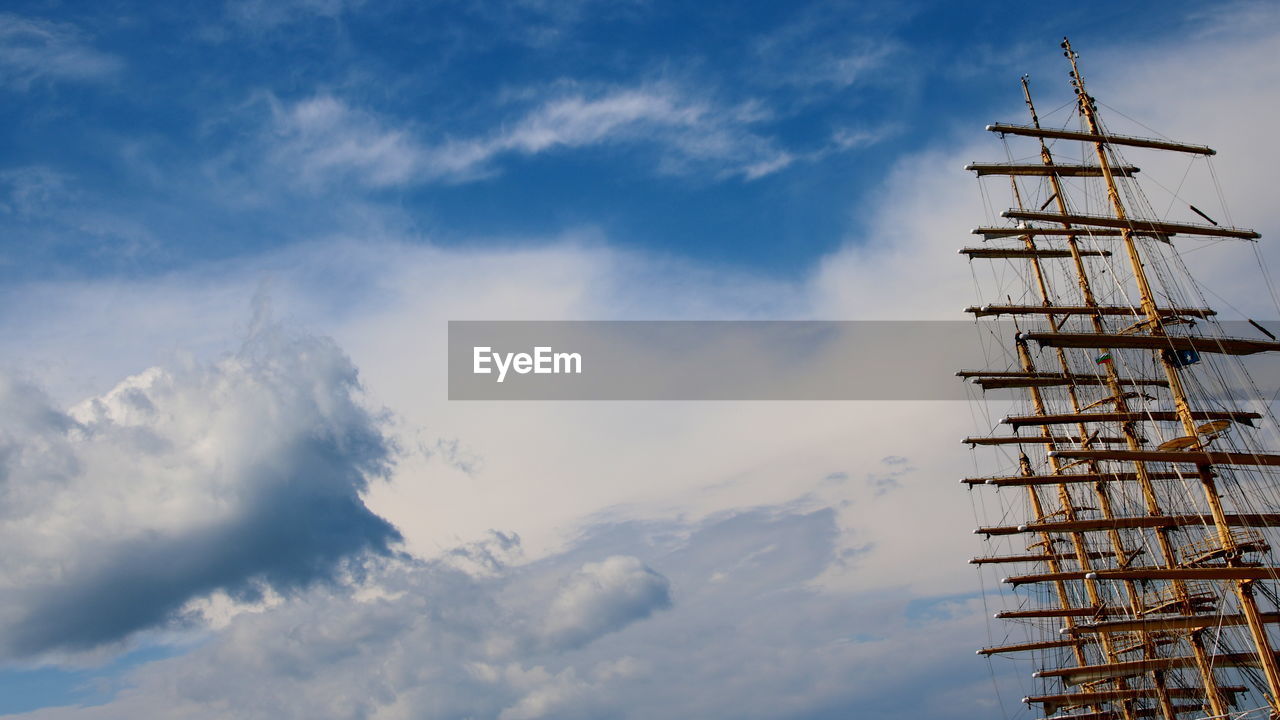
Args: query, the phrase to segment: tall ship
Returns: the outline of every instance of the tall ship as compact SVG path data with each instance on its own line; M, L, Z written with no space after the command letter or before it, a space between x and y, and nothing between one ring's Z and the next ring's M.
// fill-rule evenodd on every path
M1280 718L1280 605L1277 549L1280 535L1280 450L1270 400L1250 372L1247 356L1280 350L1275 335L1255 319L1224 322L1190 271L1205 240L1253 244L1259 233L1230 225L1220 197L1212 203L1181 200L1158 210L1148 199L1138 161L1150 153L1176 153L1212 172L1210 147L1111 131L1086 83L1078 55L1065 38L1061 44L1073 94L1052 123L1039 116L1027 76L1021 79L1028 121L987 126L1004 142L1005 159L966 167L981 179L985 196L1009 195L962 253L973 263L984 303L967 308L992 346L986 368L960 371L989 417L977 417L985 432L963 439L976 453L977 476L961 479L976 495L984 553L971 561L981 567L989 599L999 601L989 644L976 652L990 659L996 675L1017 677L1023 706L1005 717L1135 720L1142 718ZM1258 280L1257 294L1275 298L1268 281Z

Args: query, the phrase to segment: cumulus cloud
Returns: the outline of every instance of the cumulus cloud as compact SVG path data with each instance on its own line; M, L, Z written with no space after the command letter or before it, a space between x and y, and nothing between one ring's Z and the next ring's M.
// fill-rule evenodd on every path
M951 476L967 459L954 437L969 415L962 403L944 403L928 411L928 424L911 404L801 403L518 403L510 406L449 401L445 390L447 321L453 319L804 317L811 312L803 287L742 274L709 272L668 261L569 245L481 252L367 240L300 247L214 272L185 273L121 289L117 283L33 286L11 300L0 324L29 364L54 367L39 376L51 390L67 400L111 386L93 377L128 372L174 344L205 354L218 350L221 334L233 330L253 273L273 273L273 296L283 313L307 325L324 325L351 355L372 398L395 409L397 445L407 450L391 483L373 486L366 501L405 534L407 550L428 557L494 529L517 534L534 558L564 545L564 529L605 508L620 507L632 512L691 514L794 500L840 469L860 480L823 489L822 501L841 508L841 526L858 530L852 548L876 539L876 573L860 581L885 586L958 587L970 581L964 547L948 547L954 563L920 576L899 559L929 549L931 541L894 520L901 512L966 537L971 520L937 499L931 478ZM888 453L910 456L918 472L900 479L902 487L878 497L862 474ZM921 445L936 449L926 457L916 456ZM899 431L906 424L916 429L908 438ZM834 428L815 438L814 427Z
M500 172L498 163L507 156L528 156L589 147L639 145L657 147L656 171L667 173L707 172L716 177L759 178L787 167L796 158L751 127L769 116L755 103L725 108L665 85L632 88L613 88L594 93L559 93L532 104L512 121L485 134L427 142L419 132L325 93L287 105L273 101L271 153L278 167L287 168L312 187L339 180L353 180L372 188L427 182L469 182Z
M61 80L86 81L99 79L116 73L123 65L118 58L91 47L77 28L67 24L3 13L0 17L0 68L4 69L1 82L17 89L27 89L35 82Z
M656 610L669 607L671 603L669 583L665 577L646 567L636 557L614 556L597 563L587 563L561 588L551 603L544 627L544 634L554 643L572 647L584 645L592 639L649 616Z
M975 143L952 149L927 151L901 159L891 170L880 189L866 203L881 210L870 214L865 227L866 237L862 242L851 242L821 260L811 284L820 305L834 318L857 319L957 319L957 308L974 295L973 278L953 249L962 244L965 230L981 223L980 197L963 168L967 159L991 154L989 148ZM852 277L869 278L869 282L849 282Z
M33 386L9 377L0 379L0 413L7 421L0 433L0 541L7 549L0 563L0 653L11 658L96 648L158 625L193 620L185 606L218 590L240 601L258 601L267 593L287 594L358 568L366 553L387 554L400 535L365 506L360 496L371 480L388 475L394 453L376 414L363 407L355 368L333 342L264 326L235 354L211 364L151 369L122 381L112 390L63 412Z
M379 574L363 600L321 584L263 613L238 615L203 648L138 670L131 688L103 707L43 712L39 717L599 717L624 716L844 717L853 706L864 716L949 717L997 712L974 701L991 693L980 664L963 664L982 634L976 602L935 596L977 584L963 563L966 542L938 544L935 537L965 538L969 523L956 490L939 493L937 482L969 466L955 441L965 423L963 407L631 407L449 408L437 399L441 340L429 332L449 317L578 317L631 312L722 317L749 305L763 313L841 317L953 317L968 295L967 269L951 251L981 219L974 182L957 168L998 151L994 140L986 146L921 154L897 164L883 196L868 204L868 230L823 264L810 284L782 287L742 282L730 296L725 278L636 270L630 257L555 247L528 252L453 253L394 245L325 245L268 259L277 266L305 267L313 256L332 256L320 278L376 277L377 306L331 320L386 397L407 398L404 409L484 455L483 469L423 484L419 467L380 506L429 528L423 546L439 548L439 532L467 536L477 527L546 529L618 503L665 502L673 514L792 501L807 488L798 477L828 478L821 513L741 512L703 522L602 525L563 552L521 568L505 564L515 538L508 532L422 568ZM157 285L129 294L111 286L85 289L61 316L37 306L59 287L8 304L16 346L27 352L33 324L79 330L71 318L114 299L148 319L179 302L193 303L170 317L166 344L225 288L193 301L195 290ZM563 135L534 133L471 166L486 169L507 155L601 145L627 134L625 122L598 133L567 122ZM53 438L88 421L29 399L15 416ZM397 176L392 157L387 183L410 182L436 147L404 134L396 147L414 157L413 172ZM577 640L552 642L556 603L579 610ZM374 116L334 114L375 141L394 133L394 124ZM313 170L319 178L346 171L375 184L377 169L341 158ZM1198 75L1206 80L1238 60L1265 56L1259 43ZM1247 195L1240 213L1275 218L1270 206ZM121 362L107 352L127 329L114 330L93 362ZM146 413L142 403L120 396L121 413ZM920 676L953 684L920 692ZM88 343L80 336L65 346L82 356ZM1015 94L1002 118L1022 111ZM915 453L907 464L886 453ZM636 290L654 275L664 284ZM492 138L516 133L518 121ZM664 582L671 606L659 603Z
M141 666L113 701L97 707L50 709L24 716L32 719L157 717L212 718L491 718L529 720L534 718L771 717L824 717L845 715L871 687L893 690L905 682L883 658L909 656L917 673L948 663L982 626L975 602L933 597L909 613L895 599L815 590L808 584L834 557L835 514L772 507L721 515L698 522L635 521L594 525L566 550L526 565L503 565L488 573L466 573L445 561L415 562L385 569L370 577L380 591L361 600L329 587L318 587L283 605L234 618L226 630L189 654ZM988 681L984 666L976 662L897 704L928 716L939 693ZM573 615L576 643L546 644L546 617ZM499 556L510 541L494 539ZM977 713L971 697L963 709Z

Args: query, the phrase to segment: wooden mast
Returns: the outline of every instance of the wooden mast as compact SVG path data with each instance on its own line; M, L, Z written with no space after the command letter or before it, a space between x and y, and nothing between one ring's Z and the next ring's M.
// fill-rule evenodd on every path
M1089 95L1077 62L1078 54L1074 52L1068 39L1064 38L1062 46L1072 67L1072 81L1075 86L1079 109L1091 133L1099 138L1092 141L1114 214L1121 221L1127 220L1128 216L1117 187L1115 177L1110 171L1111 163L1103 140L1104 136L1097 118L1094 99ZM1268 701L1274 714L1280 714L1280 671L1253 592L1252 580L1235 580L1235 589L1270 690ZM1136 242L1129 228L1123 228L1121 237L1127 253L1152 335L1164 335L1163 319L1158 310ZM1210 464L1197 465L1197 472L1217 530L1222 549L1228 553L1228 563L1239 563L1235 540L1218 492ZM1197 428L1177 366L1168 353L1161 352L1159 358L1169 383L1169 390L1188 436L1197 436Z
M1070 535L1077 565L1085 575L1081 578L1090 606L1102 612L1105 605L1098 590L1096 579L1088 577L1092 563L1092 556L1087 547L1083 533L1073 531ZM1030 260L1039 296L1051 323L1053 322L1052 299L1039 258L1032 255ZM1076 519L1068 484L1061 483L1056 486L1064 519L1071 521ZM1108 533L1114 555L1119 563L1128 562L1129 555L1119 531L1114 529ZM1107 520L1113 517L1107 486L1100 483L1093 486L1099 508ZM1032 373L1037 370L1024 340L1015 344L1020 364L1024 372ZM1132 582L1124 582L1131 613L1141 615L1143 599ZM1100 636L1100 647L1108 662L1115 663L1121 660L1110 635L1104 634ZM1039 387L1031 386L1028 390L1036 413L1043 418L1048 412ZM1135 719L1133 703L1128 699L1121 699L1121 712L1125 720ZM1049 425L1041 425L1042 436L1047 448L1053 449L1056 445ZM1053 475L1062 475L1062 463L1051 452L1049 462ZM1123 693L1129 689L1125 677L1109 678L1117 691ZM1169 698L1162 684L1157 684L1157 696L1163 709L1168 706ZM1087 447L1090 443L1087 428L1080 422L1078 429L1081 445ZM1033 475L1028 457L1022 453L1019 463L1024 475ZM1067 386L1073 410L1079 411L1080 406L1074 386ZM1037 249L1033 235L1025 235L1022 240L1027 250L1033 251ZM1058 350L1058 359L1062 372L1067 373L1070 369L1063 352ZM1016 202L1021 206L1021 195L1012 176L1010 182ZM1077 665L1086 665L1082 649L1076 646ZM1055 559L1047 562L1051 572L1062 576ZM1069 607L1065 592L1060 592L1060 608ZM1043 534L1048 552L1054 549L1047 532ZM1069 628L1074 624L1073 618L1068 616L1063 619L1064 627ZM1165 712L1165 720L1176 720L1176 714ZM1037 487L1029 484L1026 491L1034 493ZM1064 581L1055 579L1055 585L1061 587ZM1093 705L1096 711L1103 710L1099 705ZM1042 510L1037 519L1044 518Z
M1212 667L1201 644L1194 637L1191 644L1199 675L1214 715L1226 712ZM1085 307L1095 307L1099 305L1094 295L1075 235L1068 235L1065 240L1072 255L1072 263ZM1164 515L1145 464L1135 463L1136 478L1140 485L1150 515ZM1104 368L1112 398L1116 398L1115 408L1116 412L1128 412L1127 403L1117 370L1112 363L1106 363ZM1174 565L1177 560L1166 528L1157 528L1156 533L1162 558L1166 565ZM1069 214L1064 189L1057 174L1050 174L1048 178L1058 210L1064 216ZM1024 75L1021 80L1024 98L1034 127L1039 128L1040 124L1030 91L1028 78ZM1142 445L1134 423L1123 423L1122 427L1128 446L1132 449ZM1041 163L1050 168L1056 164L1043 135L1039 139ZM1176 582L1174 586L1175 598L1190 610L1185 584ZM1090 316L1095 332L1103 332L1105 328L1101 312ZM1163 712L1168 719L1172 708L1166 692L1158 697ZM1148 638L1143 636L1144 654L1151 657L1156 649ZM1070 372L1063 349L1059 346L1057 353L1064 372ZM1152 678L1157 687L1163 688L1163 674L1153 671ZM1071 388L1071 400L1075 411L1079 412L1074 388ZM1091 462L1088 469L1096 474L1099 470L1098 464ZM1061 220L1062 228L1069 230L1073 228L1069 221ZM1104 174L1108 169L1100 165ZM1081 420L1082 434L1085 426Z
M1042 542L1050 556L1046 563L1051 572L1061 576L1053 581L1061 608L1067 608L1070 604L1066 590L1064 573L1059 569L1057 557L1052 554L1054 547L1051 535L1046 531L1041 534ZM1069 533L1076 562L1084 574L1092 567L1092 556L1087 547L1083 533ZM1066 484L1058 484L1057 489L1063 516L1070 521L1077 518ZM1104 605L1096 581L1082 577L1089 605L1099 611ZM1100 639L1101 648L1109 662L1117 662L1119 658L1109 635L1103 634ZM1025 371L1032 372L1036 369L1024 342L1017 346L1020 363ZM1046 516L1040 505L1037 486L1029 485L1025 487L1030 496L1038 519ZM1032 386L1029 390L1036 412L1044 413L1045 407L1039 389ZM1125 550L1118 531L1110 532L1114 553L1121 557L1125 557ZM1125 582L1134 611L1141 602L1141 597L1133 587L1133 582ZM1030 462L1025 453L1020 456L1019 466L1025 476L1033 474ZM1088 665L1082 646L1073 647L1078 666ZM1123 700L1121 708L1125 720L1133 720L1132 703ZM1054 447L1054 440L1047 426L1042 428L1042 440L1049 447ZM1128 690L1126 679L1117 677L1113 679L1117 690ZM1062 469L1059 461L1051 456L1050 463L1054 474L1060 474ZM1074 627L1074 617L1063 617L1064 628ZM1045 281L1035 260L1037 276L1042 289ZM1104 493L1104 485L1095 486L1100 494ZM1101 711L1101 705L1093 704L1095 711ZM1109 511L1109 504L1099 504ZM1026 242L1031 245L1032 241L1028 236ZM1165 720L1176 720L1171 716Z

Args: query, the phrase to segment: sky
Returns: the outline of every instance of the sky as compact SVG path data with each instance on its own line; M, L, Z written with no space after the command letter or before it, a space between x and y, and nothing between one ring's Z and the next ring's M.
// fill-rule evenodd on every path
M1140 155L1153 207L1192 221L1181 199L1264 234L1262 244L1204 244L1202 280L1232 319L1276 313L1260 284L1239 280L1239 266L1280 257L1266 242L1280 233L1269 170L1280 164L1271 121L1280 105L1280 11L1271 3L924 3L243 1L203 4L7 2L0 16L0 546L0 715L27 718L645 718L1026 717L1019 669L972 654L1006 630L988 625L982 577L965 562L982 549L970 533L983 500L955 482L979 470L957 439L987 429L998 411L952 403L449 403L444 386L445 322L466 319L956 319L975 296L973 273L954 252L991 211L963 163L1005 157L987 122L1025 120L1018 78L1028 72L1045 122L1066 123L1071 96L1058 41L1069 34L1111 129L1212 145L1214 166Z

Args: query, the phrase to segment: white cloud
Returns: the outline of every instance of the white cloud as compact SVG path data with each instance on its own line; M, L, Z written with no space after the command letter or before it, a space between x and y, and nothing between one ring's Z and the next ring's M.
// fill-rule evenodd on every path
M566 551L523 566L499 566L493 574L469 575L438 562L413 563L380 571L369 578L385 591L376 598L357 602L342 588L318 587L288 603L233 619L224 631L188 654L138 667L113 701L97 707L52 709L21 716L33 719L154 717L213 718L468 718L531 720L535 718L802 717L849 708L869 692L915 689L909 698L898 697L894 707L926 710L935 694L988 679L980 662L921 688L918 675L944 666L982 631L976 602L936 600L910 618L900 603L857 593L822 593L807 586L833 555L833 513L764 508L751 512L726 514L693 524L666 522L600 524ZM594 616L606 605L634 606L634 597L648 597L642 605L660 612L605 612L612 619L570 646L542 642L543 617L568 612ZM671 584L670 606L648 590L636 594L623 588ZM912 675L903 677L886 658L911 657ZM631 547L645 556L600 558L616 547ZM706 582L709 574L726 569L721 582Z
M416 179L422 171L425 151L407 131L392 128L372 114L354 109L332 96L320 95L285 107L273 102L274 134L271 144L276 161L291 172L296 172L302 182L313 185L350 178L374 188L402 184Z
M829 60L825 76L819 76L840 87L847 87L863 81L870 75L879 71L894 57L902 52L901 48L886 42L870 43L859 49L836 55Z
M753 46L754 64L751 80L789 86L801 90L828 91L832 89L844 91L862 86L898 82L913 69L909 63L900 62L910 51L891 37L892 16L910 13L908 9L871 6L855 8L819 3L802 8L787 22L758 38Z
M792 162L789 154L773 148L771 142L747 129L756 111L750 106L726 109L689 97L666 85L614 90L595 96L571 95L546 101L521 118L508 129L486 138L469 140L444 146L432 160L447 172L464 174L508 152L531 155L559 148L571 149L604 144L636 143L653 144L665 152L661 166L672 171L698 169L705 163L721 174L739 174L751 180L779 170Z
M228 18L241 27L254 31L267 31L289 24L315 18L330 20L340 17L343 13L358 8L364 4L364 0L227 0L225 7Z
M118 58L95 49L85 41L82 33L74 26L0 12L0 68L4 68L3 82L12 87L25 90L36 82L61 80L84 81L96 80L112 75L121 69L122 63Z
M891 124L874 128L863 128L847 127L836 130L832 135L832 143L838 150L852 150L875 145L899 133L901 129Z
M5 192L0 197L0 212L23 216L44 215L57 207L62 207L70 194L67 187L69 179L63 174L43 166L28 166L23 167L0 170L0 186Z
M750 127L766 117L755 103L727 108L694 98L668 85L657 85L634 88L616 88L593 94L559 93L534 104L510 123L486 134L427 143L415 132L329 95L321 95L286 106L273 102L273 131L268 144L277 164L312 185L351 178L373 188L428 182L469 182L500 171L500 161L509 156L530 156L593 147L618 146L653 146L659 151L653 168L667 173L708 173L716 177L740 176L750 181L787 167L795 158Z
M482 29L478 34L490 42L515 42L535 48L546 48L572 39L584 24L631 20L646 13L651 5L647 0L474 0L460 7L473 20L478 22Z
M425 557L496 528L525 537L530 558L547 558L576 545L567 532L595 512L614 519L683 515L692 521L729 508L796 503L834 509L835 558L811 570L810 582L829 591L878 591L896 602L975 586L964 559L975 550L960 542L941 547L918 528L960 539L971 529L967 513L956 511L960 489L941 491L968 463L955 438L968 426L965 408L906 404L630 405L532 404L502 408L445 401L442 389L444 320L466 318L713 317L956 317L969 296L969 270L952 249L967 241L967 228L982 222L979 192L960 168L964 162L998 154L997 142L983 138L985 144L929 151L899 162L880 196L867 203L870 235L831 256L810 281L792 284L713 274L566 241L533 250L451 251L387 241L336 242L297 248L218 270L131 284L53 285L11 296L3 330L30 357L58 358L63 377L93 377L106 361L128 364L113 348L166 348L188 336L207 350L211 329L234 327L255 273L276 272L279 302L304 324L321 324L351 353L370 392L399 413L399 438L458 439L478 461L468 473L436 452L406 458L394 481L370 492L369 505L396 523L415 552ZM495 677L520 676L524 692L501 707L528 713L591 694L577 690L596 676L589 666L536 668L540 661L495 662L479 658ZM621 101L586 112L573 103L545 117L582 114L582 122L540 121L529 128L561 127L554 132L510 132L529 148L552 148L559 142L603 142L637 111ZM775 556L810 557L803 549L778 550L763 541L704 571L707 581L747 583L760 590L777 585ZM642 540L615 545L593 536L591 564L613 555L636 556L670 580L673 607L641 623L682 616L681 574L644 556ZM1274 227L1274 208L1246 192L1236 213ZM877 464L889 454L907 457L915 471L896 475ZM412 709L420 694L408 688L395 701ZM620 640L626 631L600 636L582 648ZM1252 56L1257 46L1243 46L1224 63ZM371 693L386 692L378 677L368 679ZM632 637L618 654L636 655ZM333 277L343 277L343 291L334 295ZM1022 110L1015 95L1005 117ZM497 649L518 641L489 638ZM202 317L207 325L191 327L190 317Z
M238 353L211 364L148 369L63 413L30 384L0 377L0 411L8 420L0 435L0 542L8 549L0 562L0 653L9 659L92 649L126 640L132 633L182 621L182 606L217 591L252 602L265 592L288 593L335 576L365 553L386 553L399 534L359 499L370 480L388 475L393 451L374 414L360 404L355 368L331 342L262 327Z
M962 169L965 162L984 153L990 147L971 144L955 150L926 151L899 161L874 195L865 201L866 206L880 209L869 214L864 236L822 259L812 285L818 299L814 302L833 318L860 319L959 319L959 308L974 296L973 280L962 256L955 255L955 249L969 243L966 231L982 223L981 198L972 178Z
M140 670L133 688L101 708L42 712L41 717L121 717L213 714L232 704L246 716L495 717L717 716L733 701L734 717L800 716L858 706L867 715L903 715L903 697L918 705L911 715L944 717L989 692L985 680L964 676L934 695L918 692L921 673L950 678L967 671L982 629L976 603L931 601L937 614L904 619L903 604L977 586L967 566L969 517L954 479L972 465L956 441L966 428L990 429L981 415L970 423L966 407L916 404L529 404L499 407L447 402L443 396L443 322L452 318L722 317L958 317L971 292L969 270L953 250L982 219L979 192L959 168L966 161L1000 156L995 139L947 150L928 150L897 164L881 195L861 208L870 228L799 284L726 276L562 241L536 250L451 251L369 239L313 245L221 269L129 284L68 284L25 289L6 298L3 330L25 357L58 359L64 377L92 377L190 338L207 350L211 330L235 325L251 276L266 269L280 276L278 296L291 315L335 334L359 366L369 393L399 413L398 437L458 439L480 463L448 461L444 450L405 459L393 482L370 492L369 505L397 523L418 556L430 556L499 527L504 541L449 556L486 573L462 574L445 561L397 578L381 576L373 601L361 602L325 586L254 615L238 615L202 649ZM645 104L580 97L561 106L539 105L505 130L479 139L454 167L479 171L506 155L599 145L681 123L680 101L654 112ZM1213 115L1232 145L1261 136L1266 124L1238 102L1270 107L1273 70L1224 84L1234 63L1257 68L1267 46L1258 41L1234 50L1211 45L1201 74L1178 76L1205 94L1193 112ZM297 116L322 134L335 126L372 139L346 147L381 148L380 137L422 163L434 150L340 104ZM393 160L369 151L377 163L343 159L314 166L316 176L346 171L369 183L400 176ZM1234 211L1264 229L1276 227L1276 212L1261 184L1247 187ZM558 605L576 610L586 643L547 643L550 611ZM1267 173L1273 142L1250 154L1224 146L1225 179L1257 163ZM661 583L645 567L669 582L671 607L642 617L632 599L656 596ZM1128 85L1154 84L1154 71L1134 74L1098 98L1145 97ZM65 416L43 401L21 403L37 428ZM514 532L526 538L530 565L504 565ZM1231 300L1247 304L1254 289L1237 282ZM112 402L128 417L127 385ZM1003 118L1022 111L1015 93ZM1099 77L1121 66L1098 62ZM1235 102L1241 113L1212 114Z
M599 636L642 618L670 605L670 588L666 578L646 567L636 557L612 556L598 563L587 563L562 587L551 603L543 630L548 639L557 644L573 647L582 645Z

